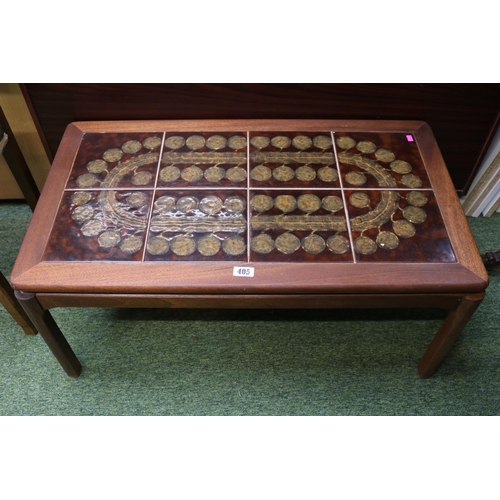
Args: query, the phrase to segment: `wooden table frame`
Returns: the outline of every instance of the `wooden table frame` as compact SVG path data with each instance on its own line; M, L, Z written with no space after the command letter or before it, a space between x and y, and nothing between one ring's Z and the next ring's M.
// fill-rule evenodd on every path
M418 370L422 379L431 376L483 298L488 282L486 271L432 132L426 123L409 121L288 120L199 120L201 121L83 122L70 124L67 128L12 273L11 283L32 321L68 375L77 378L82 367L48 311L55 307L159 307L290 308L442 307L449 310L449 314L419 363ZM58 262L42 260L66 182L83 134L87 132L135 132L152 130L175 131L299 131L343 130L411 133L417 141L457 262L431 263L405 263L401 262L371 263L320 263L252 262L248 264L256 270L253 278L232 276L235 262L96 262Z

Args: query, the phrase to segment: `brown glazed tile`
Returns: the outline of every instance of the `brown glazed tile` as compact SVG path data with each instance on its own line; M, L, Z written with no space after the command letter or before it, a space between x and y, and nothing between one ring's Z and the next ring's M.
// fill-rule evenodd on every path
M330 131L322 132L250 132L250 186L257 188L331 188L335 189L340 187L332 140Z
M341 191L317 190L252 190L250 197L251 220L250 221L251 247L250 260L265 262L353 262L342 199Z
M158 190L155 194L155 200L149 229L145 260L150 261L205 261L209 260L224 261L247 261L247 211L246 190L214 190L208 189L200 190L181 189L177 190Z
M362 190L357 191L344 191L349 218L356 260L360 262L455 262L455 257L434 196L431 190L400 191L392 190Z
M93 133L85 134L68 181L67 189L140 188L154 188L163 134L155 131L155 133L115 133L99 134Z
M65 191L44 255L43 260L50 261L141 261L152 193L144 190L139 191L83 190L81 191Z
M407 134L401 133L371 133L341 132L334 134L340 172L344 189L386 188L391 189L401 188L414 189L425 189L431 187L418 147L412 135L408 136L413 140L408 140Z
M208 133L196 132L190 133L167 133L163 150L158 181L158 187L173 188L213 186L220 187L247 187L247 137L246 132L212 132Z

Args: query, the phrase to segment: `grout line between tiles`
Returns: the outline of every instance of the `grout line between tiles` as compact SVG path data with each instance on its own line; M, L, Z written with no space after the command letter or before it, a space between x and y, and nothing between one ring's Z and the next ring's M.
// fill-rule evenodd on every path
M251 263L251 258L250 245L251 241L250 224L250 219L251 215L250 208L250 131L246 131L247 139L247 185L246 192L247 214L247 263Z
M351 253L353 258L353 263L357 263L353 240L352 232L351 228L349 215L344 190L342 178L340 170L340 166L337 153L335 141L335 133L331 130L331 134L334 152L337 167L338 171L339 180L341 193L344 205L344 209L346 222L351 249Z
M161 164L161 160L164 147L166 132L163 132L162 143L160 149L155 180L152 192L150 207L148 214L148 218L144 238L144 247L141 260L142 263L145 262L145 258L147 247L147 243L151 222L157 187L159 175Z

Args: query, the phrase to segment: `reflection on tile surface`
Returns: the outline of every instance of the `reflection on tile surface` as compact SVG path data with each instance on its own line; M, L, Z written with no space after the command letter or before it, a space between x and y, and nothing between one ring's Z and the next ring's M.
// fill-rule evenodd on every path
M246 205L246 191L230 190L186 190L157 191L150 224L146 255L146 260L245 260L247 252L246 234L247 230Z
M170 132L85 134L75 160L44 255L44 260L73 261L113 260L128 261L355 262L453 262L455 258L416 141L405 133L344 132L333 131L275 132Z

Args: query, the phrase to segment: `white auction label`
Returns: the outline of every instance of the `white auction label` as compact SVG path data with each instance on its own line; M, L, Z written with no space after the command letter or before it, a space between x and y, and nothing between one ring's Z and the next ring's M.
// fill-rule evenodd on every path
M234 267L233 270L233 276L253 277L254 275L254 268L250 267Z

